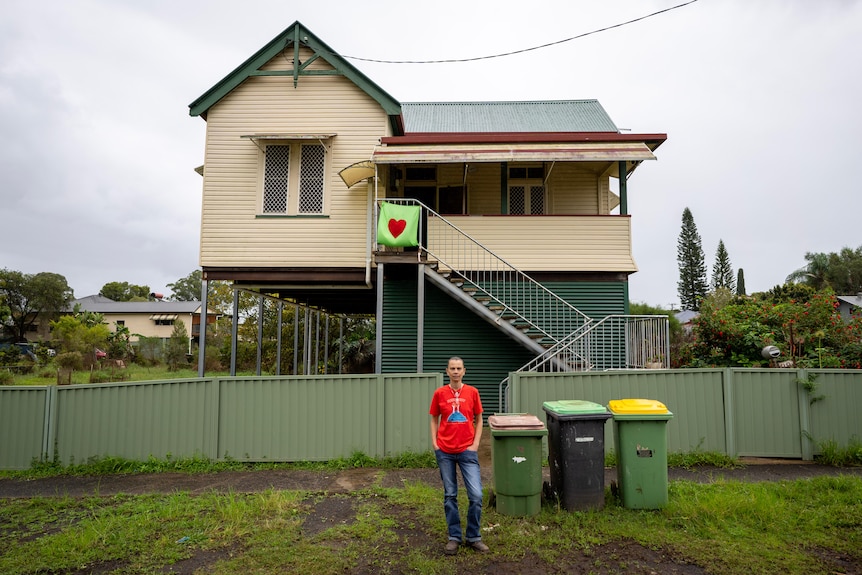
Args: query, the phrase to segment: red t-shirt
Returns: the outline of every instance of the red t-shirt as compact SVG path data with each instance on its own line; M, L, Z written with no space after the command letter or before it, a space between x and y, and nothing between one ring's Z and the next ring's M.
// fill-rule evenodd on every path
M465 384L455 393L448 384L435 390L429 412L432 417L440 417L437 438L438 447L443 451L449 453L461 453L471 446L475 437L474 417L483 412L479 392L475 387Z

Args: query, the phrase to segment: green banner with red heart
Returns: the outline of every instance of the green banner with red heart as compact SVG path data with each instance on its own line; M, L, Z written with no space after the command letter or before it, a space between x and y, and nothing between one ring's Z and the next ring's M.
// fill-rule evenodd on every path
M392 247L410 247L418 245L418 227L421 207L413 205L403 205L386 202L381 202L378 221L377 234L377 243Z

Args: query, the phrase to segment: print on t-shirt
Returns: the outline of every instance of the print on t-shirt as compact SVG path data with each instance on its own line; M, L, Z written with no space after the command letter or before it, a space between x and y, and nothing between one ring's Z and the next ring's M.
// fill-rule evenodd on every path
M461 400L458 393L456 393L454 398L448 401L452 406L453 411L448 417L446 422L455 423L463 423L468 422L467 418L460 412L460 406Z

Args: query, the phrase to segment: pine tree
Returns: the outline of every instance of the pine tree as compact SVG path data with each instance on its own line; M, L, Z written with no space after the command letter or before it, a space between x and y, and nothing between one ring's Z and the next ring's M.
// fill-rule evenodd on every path
M730 260L722 239L720 239L716 253L716 257L711 280L711 286L713 290L721 287L726 288L731 292L735 292L736 284Z
M706 264L700 236L697 230L691 211L686 207L682 216L682 226L678 241L678 256L679 272L678 293L682 309L698 311L701 300L706 296L708 289Z
M737 275L736 290L736 295L745 296L746 294L744 275L743 268L739 268Z

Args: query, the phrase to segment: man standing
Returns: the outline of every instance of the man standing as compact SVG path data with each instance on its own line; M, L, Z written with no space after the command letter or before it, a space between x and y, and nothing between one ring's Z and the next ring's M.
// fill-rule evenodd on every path
M457 498L458 489L456 468L460 467L462 479L466 487L469 504L465 544L476 551L487 552L490 548L481 541L480 526L482 507L482 490L478 452L482 431L482 407L478 389L462 382L465 372L464 361L458 357L451 357L446 370L450 383L437 389L433 396L430 408L432 441L444 489L444 510L448 528L448 541L443 552L448 555L455 555L462 542L462 533Z

